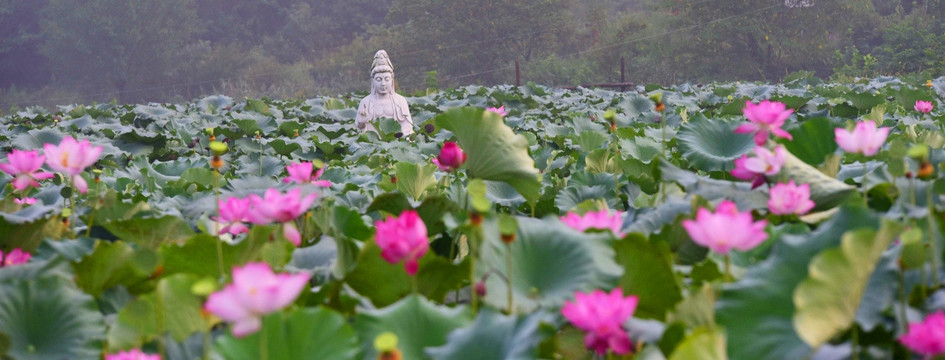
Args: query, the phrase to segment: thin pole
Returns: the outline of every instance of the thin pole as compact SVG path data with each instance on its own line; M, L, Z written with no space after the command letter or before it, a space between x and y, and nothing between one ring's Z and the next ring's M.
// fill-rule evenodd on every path
M620 72L620 83L624 84L626 83L625 74L625 57L621 57ZM621 86L621 91L623 92L627 91L625 86Z
M516 86L521 86L520 67L520 65L519 60L515 60L515 66L516 82Z

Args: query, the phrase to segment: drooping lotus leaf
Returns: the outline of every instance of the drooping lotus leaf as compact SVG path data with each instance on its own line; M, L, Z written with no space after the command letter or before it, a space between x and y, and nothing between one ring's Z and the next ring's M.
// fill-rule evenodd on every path
M725 328L728 335L728 354L734 359L754 359L771 358L786 359L803 358L809 355L812 349L796 333L793 323L795 305L793 299L794 290L808 275L809 265L814 257L823 250L838 246L842 235L848 230L866 228L875 230L878 226L878 217L861 207L842 207L833 218L822 224L815 232L797 235L782 235L767 259L759 264L748 267L743 278L736 282L724 286L716 304L716 322Z
M816 212L826 210L838 206L851 196L855 192L855 188L838 180L825 175L817 169L800 160L790 152L786 151L786 160L779 174L769 177L769 181L787 182L792 180L797 184L809 184L810 188L810 198L816 205L812 211Z
M871 229L856 230L844 234L839 247L826 250L819 254L811 261L807 278L798 285L794 292L793 297L796 308L793 324L800 337L811 347L816 348L853 324L861 299L879 259L888 246L902 231L904 226L886 219L878 232Z
M503 121L502 117L497 114L476 108L465 107L451 109L437 116L434 121L438 126L451 131L456 138L458 144L468 156L464 167L469 177L505 182L511 185L530 202L537 201L540 190L540 182L539 173L528 151L528 142L524 136L515 134Z

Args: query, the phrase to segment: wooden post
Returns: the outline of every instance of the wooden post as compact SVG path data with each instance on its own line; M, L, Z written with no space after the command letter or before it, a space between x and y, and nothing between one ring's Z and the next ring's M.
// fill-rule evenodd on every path
M626 83L625 74L625 58L621 56L620 75L620 82L622 83ZM622 86L621 89L622 93L626 91L626 87Z
M516 86L521 86L520 69L520 67L519 60L515 60L515 66L516 82Z

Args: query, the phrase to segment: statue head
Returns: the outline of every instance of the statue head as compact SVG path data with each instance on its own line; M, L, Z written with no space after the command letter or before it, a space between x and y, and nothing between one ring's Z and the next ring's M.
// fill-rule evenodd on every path
M385 50L379 50L375 55L372 64L371 74L372 80L371 94L387 95L393 92L393 82L394 74L392 65Z

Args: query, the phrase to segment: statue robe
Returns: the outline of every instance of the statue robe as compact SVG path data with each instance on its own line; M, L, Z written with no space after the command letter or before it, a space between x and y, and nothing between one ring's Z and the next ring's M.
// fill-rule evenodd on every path
M413 134L413 123L405 97L395 93L390 94L387 99L382 99L377 95L372 93L362 99L359 105L356 117L356 124L361 131L377 131L371 122L382 117L387 117L395 119L401 125L401 132L405 135ZM391 109L386 109L378 102L392 99L392 113L387 112Z

